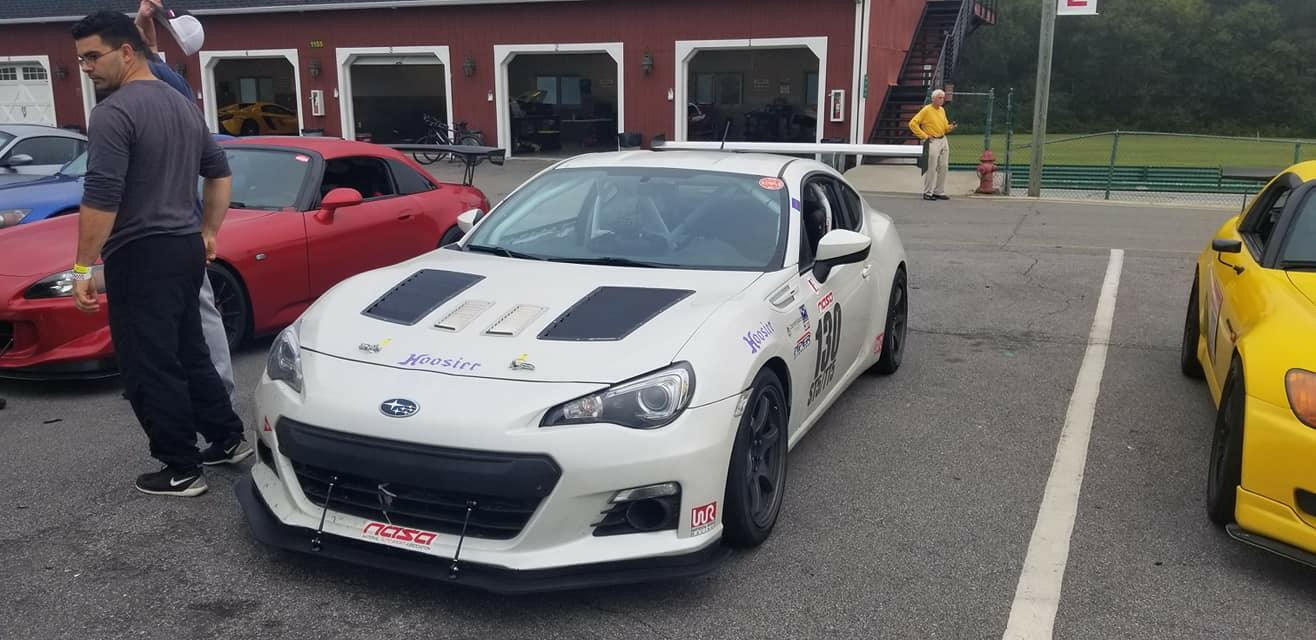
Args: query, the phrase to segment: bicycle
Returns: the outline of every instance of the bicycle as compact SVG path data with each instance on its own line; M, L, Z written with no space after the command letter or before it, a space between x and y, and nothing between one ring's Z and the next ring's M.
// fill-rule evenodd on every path
M449 127L448 124L426 113L423 117L425 124L428 129L427 133L418 140L417 144L438 145L449 145L456 144L466 146L484 146L484 137L481 131L469 129L465 121L458 121L455 127ZM457 160L451 154L439 152L413 152L413 158L422 165L428 165L446 158Z

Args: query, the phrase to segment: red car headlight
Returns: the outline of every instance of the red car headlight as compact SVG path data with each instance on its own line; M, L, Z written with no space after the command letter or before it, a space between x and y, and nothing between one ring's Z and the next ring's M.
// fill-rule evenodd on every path
M1316 428L1316 373L1300 369L1291 369L1286 376L1286 389L1289 403L1297 418L1309 427Z

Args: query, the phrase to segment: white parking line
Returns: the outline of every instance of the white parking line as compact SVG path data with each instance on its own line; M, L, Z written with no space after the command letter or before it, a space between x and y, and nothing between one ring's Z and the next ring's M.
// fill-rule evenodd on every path
M1107 269L1086 349L1069 405L1052 467L1028 549L1003 638L1007 640L1051 640L1060 598L1080 492L1084 474L1089 441L1107 355L1124 255L1123 250L1111 250Z

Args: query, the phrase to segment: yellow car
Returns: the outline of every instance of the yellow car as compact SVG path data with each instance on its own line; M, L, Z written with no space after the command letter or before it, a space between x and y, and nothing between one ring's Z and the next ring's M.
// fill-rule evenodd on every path
M236 136L273 135L296 135L298 126L297 114L290 109L273 103L255 102L253 103L240 103L228 105L218 110L219 123L224 132Z
M1218 408L1209 463L1207 499L1208 516L1235 538L1316 568L1316 215L1316 161L1294 165L1272 180L1244 213L1225 222L1198 260L1185 322L1180 364L1185 374L1204 378Z

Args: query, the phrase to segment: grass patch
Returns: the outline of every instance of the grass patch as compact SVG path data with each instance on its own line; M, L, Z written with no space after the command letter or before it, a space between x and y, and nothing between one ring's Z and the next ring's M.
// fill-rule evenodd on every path
M1120 134L1116 164L1122 166L1233 167L1285 168L1294 162L1295 144L1246 140L1195 138ZM1076 134L1050 134L1045 149L1046 164L1109 165L1114 135L1105 135L1067 141L1053 142ZM982 151L983 136L979 134L950 135L952 163L976 163ZM1031 134L1014 135L1014 147L1011 153L1011 164L1028 164L1030 157ZM998 164L1004 164L1006 140L1003 134L992 134L992 145ZM1301 160L1316 160L1316 140L1301 146Z

